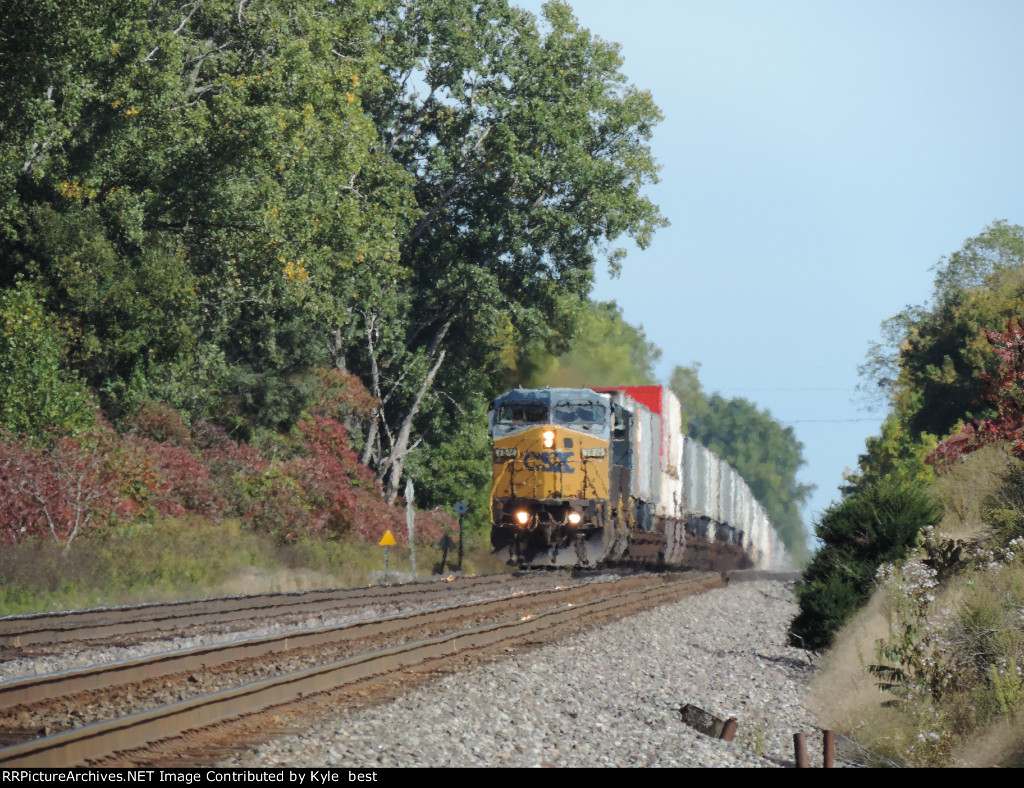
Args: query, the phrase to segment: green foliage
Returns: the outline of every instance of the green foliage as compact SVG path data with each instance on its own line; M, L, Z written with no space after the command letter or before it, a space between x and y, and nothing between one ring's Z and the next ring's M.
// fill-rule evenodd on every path
M24 36L7 38L4 84L13 99L4 106L3 224L0 248L11 263L45 287L41 297L64 319L75 342L72 362L103 395L103 406L112 417L146 397L187 409L195 417L224 418L228 424L291 425L307 402L304 372L328 358L327 333L348 320L348 309L371 272L383 272L397 255L395 232L413 209L402 170L371 151L377 133L358 100L363 90L378 91L380 78L364 2L322 7L302 0L247 3L243 10L226 0L185 7L137 0L105 0L85 5L32 4L3 19L5 31L26 28Z
M549 386L564 387L630 385L651 384L655 382L654 367L661 355L661 350L647 339L642 327L633 326L624 320L621 309L615 302L598 302L584 301L582 305L570 338L548 336L530 343L517 354L510 347L507 360L509 367L504 376L504 388Z
M430 0L416 4L306 0L209 0L184 6L164 0L98 0L83 4L14 0L0 7L0 79L6 100L0 108L0 289L5 311L38 315L40 322L0 356L10 379L3 425L34 437L50 425L71 431L83 425L89 391L107 418L133 436L117 460L145 469L145 480L125 471L123 489L145 519L170 513L178 505L189 454L234 472L212 472L190 493L210 516L219 507L287 534L286 521L305 522L318 510L290 441L306 415L325 405L323 369L361 376L371 391L356 408L332 398L330 417L369 434L356 440L391 495L410 451L424 502L434 506L485 494L480 409L497 388L503 347L569 341L582 313L598 258L618 266L617 237L630 236L643 248L664 219L643 191L658 175L648 142L660 115L649 94L627 84L618 48L580 28L566 3L551 3L541 21L501 0ZM646 377L656 351L609 306L585 316L587 334L638 353L630 362ZM159 430L210 427L212 423L231 432L212 449ZM257 474L239 440L276 445ZM153 416L164 405L181 414L181 426ZM355 509L370 504L358 496L375 485L364 480L356 488ZM140 459L143 446L160 456ZM436 457L446 475L431 472Z
M676 366L673 370L670 379L670 387L680 401L682 412L682 423L685 429L689 434L689 425L697 420L706 421L710 418L710 405L699 378L700 363L695 363L688 367Z
M947 436L959 422L990 415L986 409L975 404L983 391L982 375L995 374L997 363L984 334L985 329L1000 330L1024 309L1024 227L1000 221L988 226L981 234L967 240L962 248L937 264L933 303L908 308L882 324L883 342L874 345L860 371L871 387L887 396L898 424L886 441L896 439L897 453L906 457L916 444ZM872 468L878 454L877 450L862 460L862 467Z
M927 434L919 434L916 439L911 437L906 424L897 411L888 415L882 424L880 434L866 439L866 453L860 456L858 470L847 477L843 490L848 493L888 478L900 479L912 484L928 484L936 479L935 469L924 461L938 443L937 437Z
M32 439L75 432L92 426L96 420L92 399L79 378L63 369L67 346L56 319L45 310L34 287L22 280L12 287L0 291L0 430Z
M370 454L392 495L409 447L408 424L414 418L426 444L437 446L456 426L443 394L462 401L493 396L503 343L510 339L517 347L553 334L569 335L579 302L589 292L598 255L619 259L607 246L621 235L631 236L642 248L665 221L642 191L658 171L647 142L660 115L649 94L627 85L618 49L581 29L565 3L548 4L543 22L501 0L430 0L421 3L386 5L376 21L386 78L383 91L363 98L380 134L380 147L408 172L421 214L400 240L402 276L392 290L366 300L360 317L367 346L353 349L346 357L384 404Z
M479 402L463 408L461 421L454 426L451 434L428 452L418 452L407 467L407 472L414 480L416 506L421 509L440 507L451 514L455 503L462 501L469 507L463 518L467 538L489 544L490 515L491 461L491 446L487 428L487 403Z
M888 478L863 487L827 509L815 525L815 534L823 543L804 573L804 580L797 591L801 609L791 626L791 641L796 645L812 649L820 649L830 644L835 633L867 599L873 587L877 568L884 563L897 561L905 557L913 546L920 529L938 522L942 512L922 487L896 479Z

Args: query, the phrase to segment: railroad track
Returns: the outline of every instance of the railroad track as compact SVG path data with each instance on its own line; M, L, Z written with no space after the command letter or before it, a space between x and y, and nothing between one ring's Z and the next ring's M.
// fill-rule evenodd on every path
M471 593L509 583L506 575L464 577L452 575L449 581L327 590L320 590L225 597L197 600L11 616L0 618L0 659L22 651L29 646L46 646L61 647L71 642L108 639L136 635L150 639L155 632L179 632L188 627L210 624L228 626L251 620L256 615L262 620L278 617L314 615L324 611L336 612L343 609L393 602L400 603L407 599L434 596L441 600L456 593ZM35 651L46 653L46 648Z
M42 734L0 750L0 766L60 767L99 762L115 753L149 747L152 743L305 700L312 696L397 671L432 670L447 660L486 656L525 643L549 640L566 630L587 626L725 584L718 574L695 577L665 576L637 576L573 587L525 593L495 599L266 638L254 638L216 646L168 653L144 659L0 684L0 711L9 720L28 720L23 730L32 737L33 714L56 705L92 705L99 692L131 696L147 683L190 682L197 674L269 660L273 661L266 677L190 697L54 733L43 727ZM142 751L115 761L120 764L145 762L147 755Z

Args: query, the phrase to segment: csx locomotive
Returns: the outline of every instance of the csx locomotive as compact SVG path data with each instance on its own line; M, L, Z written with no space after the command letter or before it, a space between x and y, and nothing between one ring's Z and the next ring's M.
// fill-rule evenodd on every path
M705 569L725 569L750 567L777 568L785 562L785 553L764 513L740 477L730 466L682 434L680 405L672 392L661 386L632 386L609 388L569 388L515 389L495 398L489 427L493 440L492 543L496 553L511 563L522 566L595 566L625 562Z

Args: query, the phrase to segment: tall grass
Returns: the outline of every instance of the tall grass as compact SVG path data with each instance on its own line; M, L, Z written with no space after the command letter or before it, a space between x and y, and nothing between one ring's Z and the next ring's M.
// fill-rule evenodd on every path
M995 448L973 454L942 477L930 491L943 503L946 514L936 529L924 529L908 559L883 566L871 603L840 633L822 664L815 695L816 710L835 727L888 758L918 766L975 765L1024 765L1024 464Z
M68 549L42 540L3 548L0 552L0 615L232 594L363 585L380 582L384 564L384 549L374 544L306 539L284 546L269 535L250 532L231 519L217 524L203 517L162 519L151 525L138 525L115 532L85 534ZM463 573L489 574L506 570L484 546L470 546L464 558ZM391 547L389 553L389 582L412 580L409 548ZM424 579L440 566L441 550L417 544L417 577ZM456 557L449 555L447 571L451 571Z

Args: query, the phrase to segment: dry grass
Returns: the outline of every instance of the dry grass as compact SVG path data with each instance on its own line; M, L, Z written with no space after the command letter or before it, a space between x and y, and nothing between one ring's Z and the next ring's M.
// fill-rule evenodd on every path
M0 615L224 595L368 585L381 582L384 564L384 548L366 543L306 541L284 546L275 544L269 537L244 530L235 522L214 523L198 518L170 519L128 534L89 535L76 541L69 550L44 542L5 547L0 553ZM508 571L506 566L492 556L488 547L474 546L467 549L462 567L465 574L490 574ZM413 578L409 548L391 547L389 554L389 582L407 582ZM424 580L440 568L441 550L421 545L416 547L417 577ZM450 552L446 572L451 572L457 557Z
M999 489L1006 469L1011 460L1006 450L1000 446L991 445L969 455L939 476L929 490L944 507L944 516L937 530L946 532L957 538L968 540L982 537L989 529L982 519L986 501Z
M971 737L967 743L957 748L953 756L953 762L957 767L986 768L996 767L1005 768L1024 768L1024 740L1022 736L1020 720L1002 720Z
M878 747L892 736L892 728L900 723L899 715L881 705L888 697L876 686L874 677L867 672L867 666L875 662L876 641L889 635L887 601L877 592L871 599L838 634L833 647L822 656L808 699L810 709L830 727L856 739L869 748Z
M954 671L953 687L934 700L926 691L897 708L891 703L897 696L881 691L866 668L877 661L877 641L890 637L890 618L894 608L889 589L877 589L867 605L838 633L833 647L822 656L810 699L811 708L832 728L853 738L868 749L892 759L917 765L1024 766L1024 732L1019 713L1002 709L990 682L986 681L986 663L1003 664L1020 654L1019 600L1024 598L1024 585L1019 558L995 571L984 568L990 557L959 565L960 572L952 572L928 606L928 623L945 633L943 652L934 654L936 661ZM970 456L937 481L932 491L944 505L946 514L935 530L937 539L963 540L966 554L974 547L991 549L1006 541L983 521L986 508L999 492L1005 497L1012 489L999 490L1012 461L1002 450L992 447ZM908 621L896 622L901 631Z

